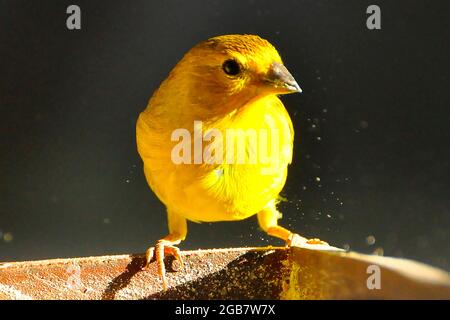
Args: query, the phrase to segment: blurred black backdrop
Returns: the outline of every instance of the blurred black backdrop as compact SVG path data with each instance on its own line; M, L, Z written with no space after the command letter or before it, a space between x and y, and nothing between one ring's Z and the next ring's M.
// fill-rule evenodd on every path
M382 13L382 29L373 31L366 29L366 8L373 2L309 0L287 1L111 1L15 1L0 1L0 261L140 252L167 232L164 208L147 187L135 145L135 120L155 89L185 52L196 43L211 36L234 33L253 33L266 38L277 47L288 67L304 90L304 94L282 97L296 127L295 157L283 195L290 201L282 203L283 218L281 223L308 237L319 237L335 245L367 253L382 252L386 255L412 258L450 270L449 96L449 6L447 1L377 1ZM254 217L244 221L208 224L189 224L188 239L180 246L185 249L274 244L282 243L260 231ZM66 8L71 4L79 4L82 14L82 30L72 32L66 28Z

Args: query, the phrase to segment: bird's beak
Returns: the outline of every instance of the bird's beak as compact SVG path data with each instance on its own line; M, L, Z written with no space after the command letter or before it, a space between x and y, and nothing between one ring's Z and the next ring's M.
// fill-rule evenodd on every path
M264 81L272 87L276 88L277 93L281 94L294 93L301 93L302 90L294 78L284 65L280 63L272 63L265 77Z

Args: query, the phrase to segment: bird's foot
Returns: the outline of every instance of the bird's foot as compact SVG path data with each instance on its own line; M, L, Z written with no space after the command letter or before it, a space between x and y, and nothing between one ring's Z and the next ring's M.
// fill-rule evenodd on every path
M308 244L315 245L319 244L317 245L329 245L328 243L317 238L314 238L310 239L306 242Z
M288 239L286 242L286 246L290 247L293 246L301 246L306 244L309 245L329 245L328 243L317 238L309 239L303 237L295 233L292 233L292 234Z
M148 266L154 257L157 264L158 270L158 274L162 281L164 290L167 290L168 286L165 269L164 258L166 254L171 255L180 263L182 269L184 268L184 264L180 254L180 250L178 247L174 246L172 241L161 239L156 244L154 248L153 247L149 248L146 252L146 262L145 267L149 267Z

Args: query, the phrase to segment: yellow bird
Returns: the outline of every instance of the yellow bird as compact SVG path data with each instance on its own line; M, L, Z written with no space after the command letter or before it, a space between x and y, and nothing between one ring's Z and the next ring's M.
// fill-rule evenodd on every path
M152 96L147 107L139 116L136 129L137 147L144 164L144 171L148 184L167 208L169 234L157 242L156 246L147 250L147 265L155 255L164 288L168 288L164 264L164 254L172 254L183 265L177 245L187 236L187 221L204 222L241 220L256 214L261 228L268 234L282 239L289 246L295 243L324 243L317 239L308 240L278 225L277 221L281 216L276 207L279 195L287 179L287 168L292 159L294 131L290 117L278 95L302 91L300 87L284 65L276 49L266 40L254 35L225 35L212 38L200 43L187 52Z

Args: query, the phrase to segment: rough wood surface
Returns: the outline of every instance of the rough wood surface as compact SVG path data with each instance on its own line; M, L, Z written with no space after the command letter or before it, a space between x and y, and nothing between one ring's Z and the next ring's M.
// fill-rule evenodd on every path
M143 270L144 260L143 255L124 255L7 263L0 264L0 299L419 299L450 299L450 278L448 274L440 270L418 263L407 260L348 253L332 247L316 245L306 248L245 248L184 251L182 255L185 263L185 270L179 270L178 262L168 257L166 264L168 271L169 289L163 292L160 280L156 273L156 266L153 262L149 269ZM368 289L367 282L369 277L368 268L373 265L378 266L380 271L380 288Z
M287 273L285 267L288 251L282 248L275 249L261 248L242 248L238 249L184 251L182 255L185 265L185 270L178 270L178 262L170 258L166 259L167 274L170 288L166 291L162 291L162 283L156 272L156 264L152 263L150 268L143 270L144 262L144 255L124 255L10 263L0 264L0 298L7 299L222 299L237 298L260 299L277 299L282 289L282 281Z

